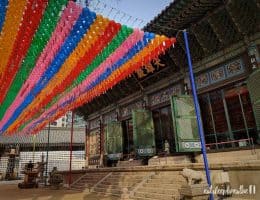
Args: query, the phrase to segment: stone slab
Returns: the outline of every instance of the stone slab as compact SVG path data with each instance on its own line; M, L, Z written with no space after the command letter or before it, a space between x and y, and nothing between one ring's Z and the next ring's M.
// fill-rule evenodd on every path
M158 166L173 165L180 164L191 163L191 161L189 157L187 156L173 156L169 157L157 157L149 159L148 165L151 166Z

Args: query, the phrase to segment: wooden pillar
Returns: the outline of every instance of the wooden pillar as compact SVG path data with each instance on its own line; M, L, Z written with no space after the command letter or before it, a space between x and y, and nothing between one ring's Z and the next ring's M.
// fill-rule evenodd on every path
M87 139L86 155L86 162L88 167L89 167L89 163L90 151L90 121L88 121L87 130L87 136L86 141Z

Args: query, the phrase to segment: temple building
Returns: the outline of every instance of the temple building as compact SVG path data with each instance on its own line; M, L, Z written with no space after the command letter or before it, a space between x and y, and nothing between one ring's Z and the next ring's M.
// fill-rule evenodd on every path
M159 14L142 29L146 33L115 23L116 19L108 20L100 12L108 8L110 16L128 15L111 7L98 0L93 12L83 6L89 6L90 1L77 0L77 5L72 1L62 0L49 1L41 0L47 7L46 14L38 18L40 30L36 32L32 44L32 54L25 63L23 54L14 62L21 60L24 73L32 59L48 60L44 64L39 66L43 74L38 76L38 69L31 66L32 73L17 79L15 86L26 86L20 97L17 89L17 95L13 101L11 97L17 88L10 87L10 97L2 107L8 110L2 110L3 118L0 139L0 199L68 199L159 200L185 200L218 199L237 200L260 199L260 14L260 2L256 0L174 0ZM28 1L28 7L33 17L40 6L33 1ZM23 17L21 8L21 18L28 20L22 26L27 31L27 24L31 24L30 18ZM46 34L49 38L44 48L41 36ZM22 52L26 40L20 40L21 44L18 52ZM8 70L13 70L11 63L6 65ZM12 25L10 11L8 23ZM35 188L25 192L22 188ZM48 56L50 49L56 50ZM196 85L192 83L194 73ZM21 26L17 21L17 30ZM144 66L147 60L153 60ZM9 89L1 86L0 90ZM56 23L51 24L55 17ZM189 49L192 63L189 59ZM22 95L28 89L28 94ZM50 26L54 28L46 31Z
M170 48L164 55L160 55L158 59L145 66L136 73L90 103L80 107L77 111L83 115L87 121L86 140L86 154L87 164L90 168L107 165L109 160L122 160L132 158L143 158L156 155L173 155L184 154L195 148L199 148L198 136L194 135L193 140L185 140L185 132L192 132L196 127L193 121L175 121L179 117L173 112L178 112L191 106L186 100L181 103L178 111L174 107L174 96L181 97L185 95L191 95L191 89L182 30L186 30L188 34L193 65L195 73L200 106L207 149L211 152L231 151L235 149L252 148L259 144L260 134L259 89L260 82L259 31L259 2L252 0L232 0L228 1L216 0L203 0L199 1L177 0L172 3L148 24L144 28L143 30L178 38L174 48ZM180 150L180 145L184 145L184 149ZM141 137L142 133L148 135ZM181 129L186 126L187 130Z

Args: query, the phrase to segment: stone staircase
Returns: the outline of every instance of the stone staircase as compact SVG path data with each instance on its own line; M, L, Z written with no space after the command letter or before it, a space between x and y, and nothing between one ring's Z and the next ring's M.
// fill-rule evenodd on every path
M106 176L110 173L106 172L87 172L86 174L81 177L72 184L70 188L72 190L82 191L86 189L90 189L89 190L96 184Z
M157 172L147 171L117 172L89 172L87 173L71 185L71 189L81 191L88 189L92 193L101 196L108 196L114 199L121 199L123 191L127 191L127 194L129 194L131 200L180 200L180 195L179 190L181 186L187 184L185 179L179 173L179 171L163 171Z
M156 174L149 179L140 187L133 192L133 196L130 198L133 200L178 200L180 199L180 195L179 190L180 189L182 185L186 185L187 184L185 179L179 173L179 171L169 171L165 172L156 172Z
M112 196L120 198L123 192L123 188L125 191L127 187L128 193L134 189L137 185L143 181L143 179L151 174L151 172L112 172L112 173L99 183L91 190L93 193L97 193L101 195L108 196Z

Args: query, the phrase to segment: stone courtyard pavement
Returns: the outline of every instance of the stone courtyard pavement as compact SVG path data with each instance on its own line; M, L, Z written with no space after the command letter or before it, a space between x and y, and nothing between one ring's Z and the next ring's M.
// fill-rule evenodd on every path
M58 190L54 190L49 188L27 189L19 189L16 184L0 184L0 200L117 200L117 198L107 197L79 192L63 189Z

